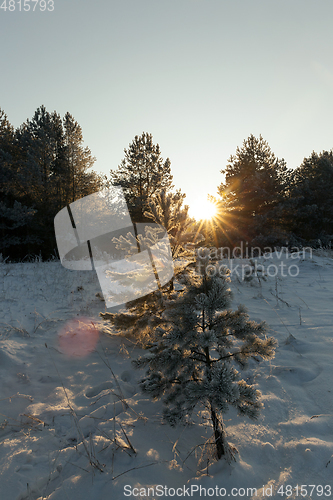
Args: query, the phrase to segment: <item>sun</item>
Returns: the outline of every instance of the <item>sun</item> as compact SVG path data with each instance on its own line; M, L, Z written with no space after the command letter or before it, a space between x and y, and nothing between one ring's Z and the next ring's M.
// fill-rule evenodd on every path
M193 217L198 221L203 220L207 220L212 219L215 215L216 217L216 206L206 198L198 198L195 203L190 206L189 210L189 214Z

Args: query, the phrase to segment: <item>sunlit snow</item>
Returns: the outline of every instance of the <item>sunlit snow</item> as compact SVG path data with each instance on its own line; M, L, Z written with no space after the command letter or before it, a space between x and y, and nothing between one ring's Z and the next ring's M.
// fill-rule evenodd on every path
M277 492L281 485L294 487L290 498L298 498L295 487L303 485L332 485L333 469L333 259L323 251L296 261L300 271L298 276L268 277L266 281L255 279L249 282L233 278L234 308L241 302L247 306L251 320L266 320L279 344L274 360L259 363L254 360L243 376L261 391L264 407L258 421L238 417L232 410L225 415L228 440L238 451L236 461L229 465L223 460L216 462L202 446L212 435L200 407L193 426L173 428L161 423L161 402L152 402L140 393L137 383L143 373L133 369L131 363L141 352L132 340L117 336L98 315L105 310L96 274L88 271L72 271L64 269L59 262L0 263L0 343L1 402L0 417L0 500L101 500L135 498L131 493L144 492L159 485L169 488L193 487L193 498L200 498L197 488L226 488L227 495L234 488L257 488L257 497L245 494L243 498L260 498L272 491L272 498L283 498ZM315 489L312 498L329 497ZM142 498L161 498L156 493L150 494Z

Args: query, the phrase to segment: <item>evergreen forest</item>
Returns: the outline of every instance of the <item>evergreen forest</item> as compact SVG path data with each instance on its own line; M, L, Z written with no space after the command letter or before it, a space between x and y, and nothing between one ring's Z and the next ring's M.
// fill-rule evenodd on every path
M172 184L171 162L168 157L164 160L158 144L154 144L152 135L145 132L135 137L124 152L124 157L117 168L110 171L109 177L93 170L96 159L89 148L84 145L82 128L68 111L63 118L56 111L50 112L42 105L35 112L33 116L16 129L11 124L4 110L0 109L0 255L13 261L39 256L43 259L58 257L53 223L56 213L70 203L111 185L122 186L133 222L155 221L167 228L174 257L180 256L185 244L235 248L242 242L261 249L279 247L330 246L333 232L333 151L314 152L295 169L288 168L284 159L278 159L262 136L249 135L230 157L226 166L216 173L216 195L209 198L216 208L216 216L208 221L195 221L189 217L185 194Z

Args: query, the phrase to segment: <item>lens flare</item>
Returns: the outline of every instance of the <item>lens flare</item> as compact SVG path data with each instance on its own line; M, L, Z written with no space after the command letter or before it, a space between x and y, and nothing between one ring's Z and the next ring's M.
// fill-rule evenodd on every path
M67 321L63 328L62 328L58 334L58 339L59 347L62 353L69 357L85 357L91 353L95 348L99 338L99 333L97 329L94 325L91 319L84 317L78 317Z

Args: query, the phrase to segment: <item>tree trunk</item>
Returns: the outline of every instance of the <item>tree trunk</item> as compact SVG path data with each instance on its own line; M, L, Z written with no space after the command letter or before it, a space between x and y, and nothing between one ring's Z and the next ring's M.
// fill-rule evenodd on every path
M220 422L212 405L211 403L211 418L213 426L215 440L216 450L217 455L218 459L221 459L226 453L225 435L222 422Z

